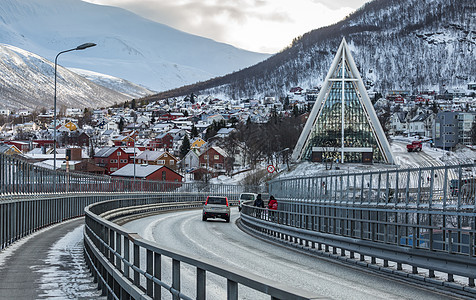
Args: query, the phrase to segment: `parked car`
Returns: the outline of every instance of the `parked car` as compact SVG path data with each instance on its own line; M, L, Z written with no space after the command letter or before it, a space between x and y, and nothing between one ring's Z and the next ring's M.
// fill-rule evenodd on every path
M226 222L230 222L230 208L229 203L227 197L221 196L208 196L206 201L203 207L202 221L207 221L208 218L220 218L225 220Z
M251 204L252 206L257 196L257 194L255 193L241 193L239 199L239 203L238 207L239 211L241 211L243 202L252 201Z

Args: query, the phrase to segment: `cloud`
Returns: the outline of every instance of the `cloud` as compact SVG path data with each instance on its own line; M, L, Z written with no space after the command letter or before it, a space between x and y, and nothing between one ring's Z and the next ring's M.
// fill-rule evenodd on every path
M122 7L146 18L192 34L203 36L249 50L273 53L278 51L288 45L294 38L314 29L337 22L368 0L176 0L172 1L166 0L85 0L92 3Z

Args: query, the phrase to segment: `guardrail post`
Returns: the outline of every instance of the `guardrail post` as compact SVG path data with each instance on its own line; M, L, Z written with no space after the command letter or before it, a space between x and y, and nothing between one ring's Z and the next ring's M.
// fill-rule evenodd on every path
M202 269L198 268L197 269L197 285L196 289L197 289L196 299L201 300L205 300L206 298L206 271Z
M153 253L152 251L147 249L146 254L146 271L149 275L153 276ZM153 283L152 279L148 278L147 277L146 291L147 295L151 297L153 297Z
M134 266L138 268L140 268L140 251L139 246L134 243L133 246L133 254ZM133 281L136 286L140 286L140 274L138 271L134 270L133 269L134 279Z
M161 254L157 253L154 252L154 277L159 280L161 280ZM154 299L156 300L160 300L161 298L161 287L159 284L155 283L154 284Z
M115 232L112 230L108 228L107 231L109 231L109 242L108 244L111 249L109 252L109 260L113 265L115 260L114 250L115 244L114 240L115 236Z
M180 261L175 259L173 259L172 262L172 288L177 291L180 292L180 284L181 286L180 277ZM179 296L174 293L173 296L173 300L179 300L180 298Z
M124 258L128 264L129 262L130 264L130 248L129 250L130 243L129 239L125 236L124 237ZM129 265L125 264L124 265L124 275L126 278L130 278L130 269Z
M117 269L121 270L121 258L119 257L121 254L122 253L121 248L121 236L119 232L116 232L116 238L115 236L116 242L116 246L115 251L119 254L116 258L116 262L115 264Z
M238 300L238 284L235 282L229 279L227 281L227 300Z

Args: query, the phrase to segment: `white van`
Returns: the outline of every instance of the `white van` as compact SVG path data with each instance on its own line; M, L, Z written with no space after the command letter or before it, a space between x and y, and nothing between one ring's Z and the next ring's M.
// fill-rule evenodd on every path
M240 212L242 208L242 204L245 202L250 202L247 204L253 205L255 200L256 199L258 194L254 193L241 193L240 195L238 208Z

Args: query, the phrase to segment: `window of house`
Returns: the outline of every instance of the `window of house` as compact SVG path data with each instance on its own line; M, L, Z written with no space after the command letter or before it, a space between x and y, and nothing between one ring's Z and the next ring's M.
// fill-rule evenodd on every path
M222 169L223 168L223 164L215 164L215 168L218 169Z
M167 154L164 154L164 157L168 157Z
M166 171L162 171L162 180L164 180L165 182L166 178Z
M117 171L117 168L110 168L111 173L112 172Z
M111 158L110 163L117 163L117 159L112 159Z
M207 160L208 160L208 155L204 155L204 159Z
M170 160L169 163L170 165L174 165L174 161L172 160Z
M156 162L160 165L164 165L165 164L165 160L159 160Z
M120 162L122 163L126 163L129 161L126 159L121 159Z
M121 152L117 152L117 156L121 156L123 154Z
M214 160L219 160L219 155L214 155Z

